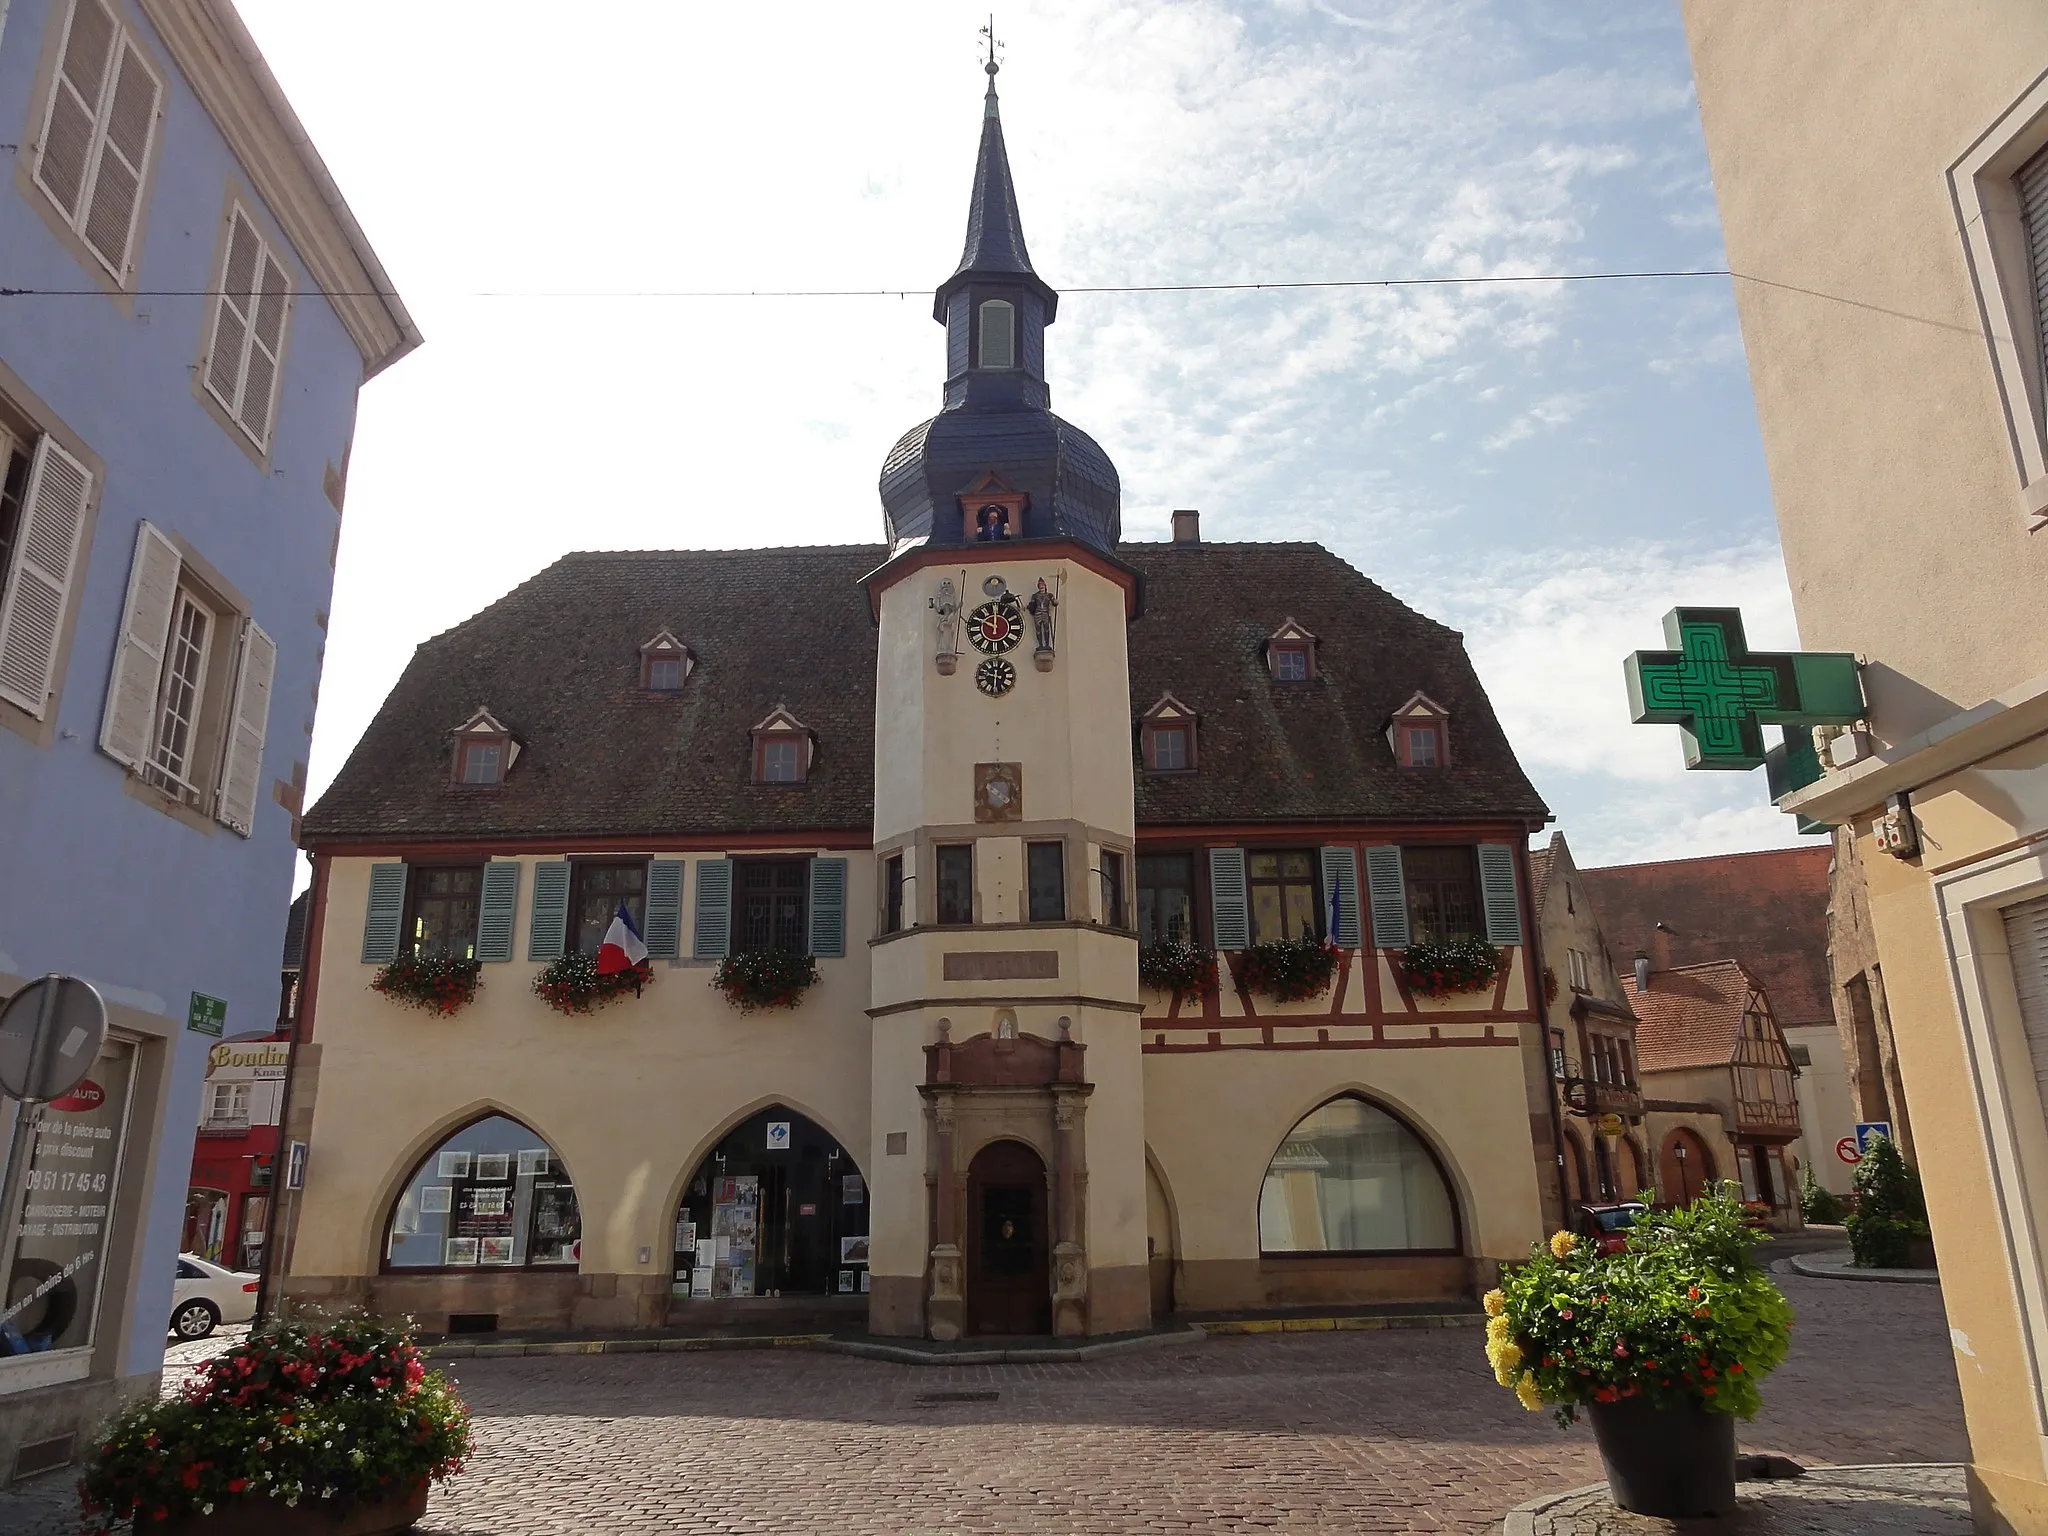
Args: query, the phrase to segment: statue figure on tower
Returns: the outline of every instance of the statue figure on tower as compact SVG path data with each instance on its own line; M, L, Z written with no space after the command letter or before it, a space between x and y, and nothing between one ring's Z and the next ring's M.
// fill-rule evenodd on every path
M1026 610L1033 620L1035 635L1034 661L1040 671L1050 670L1054 656L1057 606L1059 600L1048 587L1045 577L1038 578L1036 590L1026 604Z

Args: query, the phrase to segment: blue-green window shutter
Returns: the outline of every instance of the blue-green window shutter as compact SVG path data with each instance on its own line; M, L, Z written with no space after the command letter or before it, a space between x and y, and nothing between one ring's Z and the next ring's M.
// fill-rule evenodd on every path
M1360 947L1360 924L1358 900L1358 875L1355 849L1347 847L1325 846L1321 851L1325 920L1329 921L1334 913L1329 940L1339 948L1354 949Z
M819 957L843 957L845 953L845 913L848 860L842 857L816 857L811 861L809 903L810 954Z
M1222 950L1242 950L1250 946L1248 899L1244 851L1240 848L1211 848L1209 852L1211 884L1211 927L1214 946Z
M536 864L532 903L528 955L529 961L550 962L562 957L565 951L570 879L570 866L567 860L543 862Z
M705 859L697 861L697 881L693 933L693 957L701 959L724 957L728 953L730 930L732 875L731 860Z
M361 957L363 963L388 964L397 954L403 917L406 881L406 865L401 862L372 865Z
M678 958L680 954L681 905L684 886L685 860L655 860L650 863L646 893L643 939L651 958Z
M475 955L482 962L509 962L513 957L513 940L521 866L515 860L493 860L484 867Z
M1481 891L1485 915L1486 935L1488 941L1496 945L1518 945L1524 942L1518 899L1514 851L1509 844L1482 844L1478 849Z
M1379 845L1366 848L1366 867L1372 928L1373 946L1383 949L1406 949L1412 940L1401 851L1397 845Z

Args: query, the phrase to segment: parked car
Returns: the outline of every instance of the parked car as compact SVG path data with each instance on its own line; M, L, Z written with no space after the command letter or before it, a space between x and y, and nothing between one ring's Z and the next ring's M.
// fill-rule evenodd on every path
M251 1272L233 1271L191 1254L180 1254L177 1265L173 1310L168 1331L182 1342L207 1338L221 1323L245 1323L253 1320L259 1277Z
M1587 1204L1579 1207L1576 1228L1579 1235L1597 1244L1599 1253L1608 1254L1621 1251L1625 1247L1628 1229L1648 1210L1644 1203L1631 1201L1602 1204Z

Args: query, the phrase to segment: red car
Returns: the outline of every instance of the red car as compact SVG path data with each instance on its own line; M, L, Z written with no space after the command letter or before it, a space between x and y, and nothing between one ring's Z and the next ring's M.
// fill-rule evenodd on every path
M1580 1236L1596 1244L1602 1255L1619 1252L1625 1247L1628 1229L1649 1209L1640 1202L1619 1202L1604 1204L1589 1204L1578 1207L1576 1230Z

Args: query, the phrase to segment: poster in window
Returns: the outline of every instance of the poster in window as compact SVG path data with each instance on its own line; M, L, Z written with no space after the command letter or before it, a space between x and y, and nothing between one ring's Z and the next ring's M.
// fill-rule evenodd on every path
M842 1264L864 1264L868 1263L869 1247L869 1238L866 1234L855 1236L842 1236L840 1240L840 1260Z
M452 1185L426 1185L420 1189L419 1211L423 1214L448 1214L451 1210Z
M841 1269L838 1274L838 1289L841 1294L854 1293L856 1282L856 1271L849 1269Z
M861 1293L865 1294L870 1292L870 1270L862 1269L859 1273L859 1284L858 1288Z
M484 1182L505 1182L511 1179L511 1153L478 1153L475 1159L475 1178Z
M727 1299L733 1294L731 1272L727 1266L721 1265L713 1268L709 1294L712 1299Z
M449 1238L445 1244L444 1257L448 1266L474 1266L478 1261L479 1240L472 1237Z
M501 1188L471 1190L469 1203L471 1211L478 1216L506 1216L510 1214L509 1204L510 1190Z
M515 1262L514 1241L509 1237L488 1237L480 1240L480 1257L483 1264L509 1265Z
M710 1266L697 1266L691 1270L690 1296L700 1298L707 1298L711 1295L714 1271Z
M531 1261L540 1264L576 1262L580 1256L580 1212L573 1185L566 1180L557 1178L537 1178L532 1187L531 1229Z
M524 1178L549 1173L549 1152L543 1148L520 1150L517 1155L517 1169L519 1177Z
M674 1241L674 1252L678 1254L693 1253L697 1242L697 1227L694 1220L682 1219L676 1222Z
M471 1154L467 1151L446 1150L440 1153L438 1168L439 1176L444 1179L465 1179L470 1176L471 1166Z
M1 1246L6 1284L0 1303L0 1356L79 1348L92 1344L108 1225L119 1173L131 1077L132 1047L109 1040L85 1079L64 1096L36 1109L18 1110L35 1116L25 1167L20 1170L22 1205L15 1250L9 1257Z
M842 1176L842 1203L848 1205L859 1205L864 1203L864 1183L863 1176L857 1173L850 1173Z

